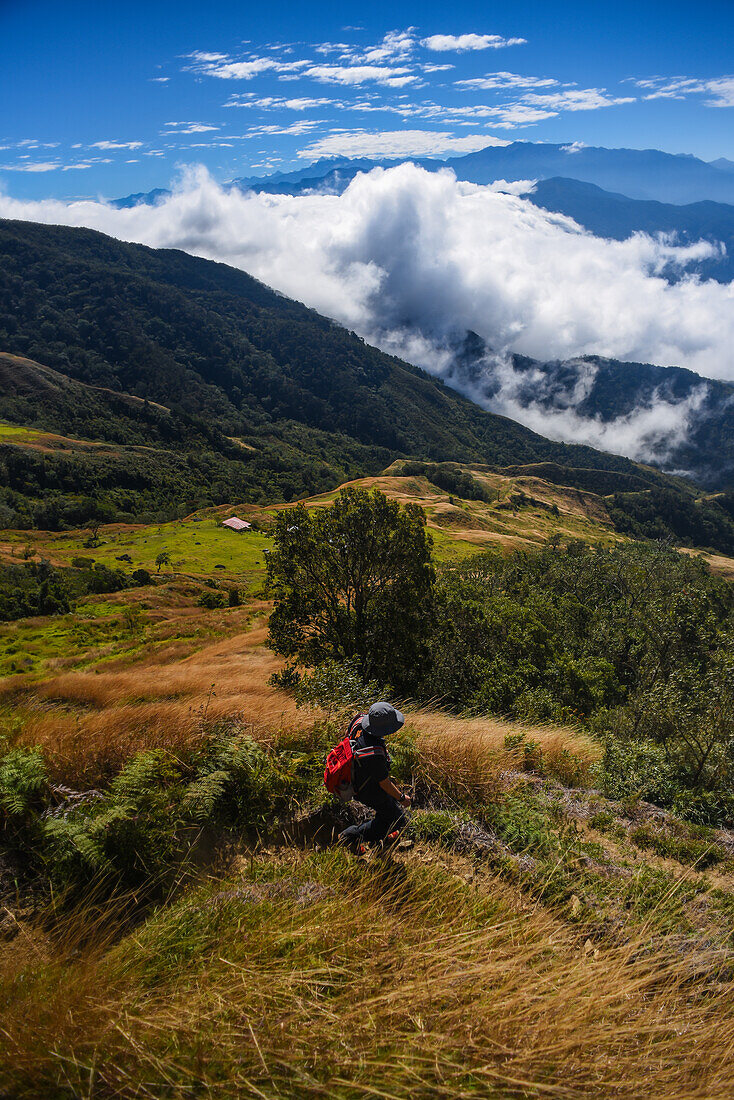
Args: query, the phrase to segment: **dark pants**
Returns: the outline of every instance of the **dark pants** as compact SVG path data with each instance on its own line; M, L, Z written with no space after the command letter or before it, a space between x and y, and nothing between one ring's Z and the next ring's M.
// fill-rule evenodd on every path
M340 834L340 839L355 845L360 841L371 842L377 842L383 840L390 832L403 829L407 823L406 816L397 800L380 790L379 794L375 793L360 795L358 799L375 810L375 816L367 821L349 827Z

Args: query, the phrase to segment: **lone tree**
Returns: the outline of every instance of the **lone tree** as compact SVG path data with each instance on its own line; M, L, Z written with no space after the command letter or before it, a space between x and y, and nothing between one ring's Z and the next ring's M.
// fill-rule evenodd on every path
M170 555L167 551L163 551L156 556L155 563L157 567L157 572L160 573L162 566L171 566L172 563Z
M435 575L430 556L431 544L422 508L410 503L404 509L378 491L350 488L342 490L332 506L309 513L302 504L279 513L274 533L275 549L267 557L268 586L275 596L275 607L271 616L269 645L277 652L309 666L328 660L357 660L364 678L374 679L400 690L409 690L419 677L430 622Z

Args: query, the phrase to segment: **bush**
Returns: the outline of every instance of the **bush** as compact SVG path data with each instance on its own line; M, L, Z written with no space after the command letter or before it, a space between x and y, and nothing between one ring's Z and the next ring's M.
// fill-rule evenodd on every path
M217 589L209 591L203 592L200 596L197 602L200 607L211 610L221 609L228 606L228 597L227 593Z
M605 740L603 756L597 768L601 792L608 798L619 801L631 798L639 798L666 806L673 806L681 790L681 782L677 770L667 758L663 748L649 740L623 740L610 734Z
M338 662L331 660L317 666L312 673L300 676L293 686L296 701L299 706L314 705L324 707L330 711L348 708L365 710L383 695L383 690L375 680L365 682L358 664L356 660Z
M159 749L134 756L104 791L76 792L49 786L41 750L13 749L0 760L0 816L9 848L23 857L16 870L19 876L44 868L48 880L72 898L95 883L108 891L133 890L142 897L156 896L186 869L202 826L227 827L262 832L300 800L321 790L323 748L313 745L270 751L235 730L222 730L188 764Z

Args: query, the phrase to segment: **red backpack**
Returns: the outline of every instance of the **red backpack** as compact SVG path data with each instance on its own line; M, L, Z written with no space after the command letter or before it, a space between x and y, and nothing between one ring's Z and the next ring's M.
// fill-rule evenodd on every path
M348 801L355 796L353 767L354 761L363 755L372 755L380 751L386 754L386 750L373 746L360 750L355 748L355 743L361 732L362 714L358 714L350 721L346 735L327 755L324 781L327 791L338 796L342 801Z

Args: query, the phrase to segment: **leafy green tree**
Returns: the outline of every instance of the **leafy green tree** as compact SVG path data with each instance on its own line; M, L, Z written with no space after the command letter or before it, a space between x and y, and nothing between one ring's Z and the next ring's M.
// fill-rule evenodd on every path
M171 559L170 555L166 550L157 555L155 562L157 569L158 574L162 567L171 565Z
M431 544L422 509L412 503L403 508L377 491L350 488L342 490L332 506L309 513L302 504L279 513L274 533L275 550L267 556L268 583L276 601L270 621L270 646L277 652L309 666L329 660L344 661L356 659L365 679L374 679L402 691L417 680L425 657L427 634L430 629L435 576L430 554Z

